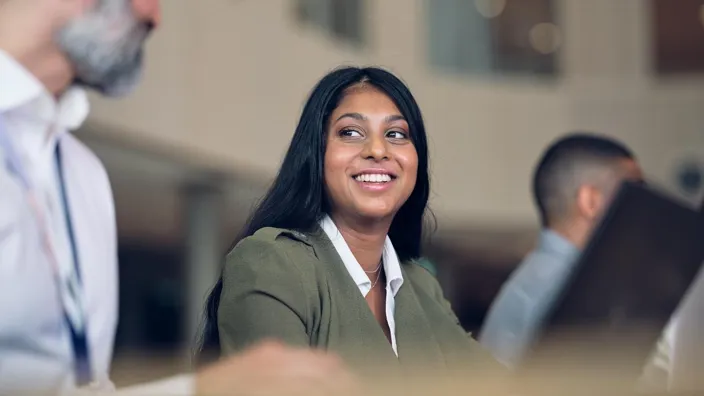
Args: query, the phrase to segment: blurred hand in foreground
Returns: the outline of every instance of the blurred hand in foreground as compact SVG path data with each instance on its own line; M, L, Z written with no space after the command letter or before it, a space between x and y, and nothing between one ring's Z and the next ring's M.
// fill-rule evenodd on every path
M358 385L355 379L338 358L325 352L302 349L294 349L275 342L265 342L242 353L224 359L196 373L196 394L211 396L217 395L258 396L272 395L283 396L303 395L307 396L322 395L350 395L355 393Z

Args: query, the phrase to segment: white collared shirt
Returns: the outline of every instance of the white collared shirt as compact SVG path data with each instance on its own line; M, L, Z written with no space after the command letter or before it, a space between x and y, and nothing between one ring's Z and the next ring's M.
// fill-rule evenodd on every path
M701 364L704 359L704 334L702 330L704 326L704 271L700 271L681 301L675 313L666 327L657 346L652 363L667 374L667 387L669 392L674 392L692 389L700 387L702 383L701 376Z
M385 241L382 258L386 280L386 316L390 332L392 348L395 354L398 355L395 326L395 297L403 283L403 277L398 257L388 235ZM331 241L334 247L341 258L347 270L364 297L370 292L372 283L363 269L354 256L339 230L331 218L327 215L321 222L321 227Z
M0 51L0 113L7 135L32 185L52 239L57 260L62 264L74 265L54 155L57 144L61 147L68 205L70 209L83 287L90 357L95 379L107 383L117 322L118 286L116 231L113 199L107 174L98 158L68 132L80 126L88 115L89 107L86 95L81 89L71 88L57 101L34 76L5 52ZM52 389L69 390L74 387L73 352L69 328L65 322L54 274L47 254L40 242L40 224L29 206L27 195L18 178L7 166L4 150L0 149L0 393L11 393L15 389Z

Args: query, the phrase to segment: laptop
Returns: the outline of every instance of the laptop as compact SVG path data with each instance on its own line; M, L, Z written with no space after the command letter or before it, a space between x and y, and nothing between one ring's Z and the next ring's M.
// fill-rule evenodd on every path
M619 370L619 375L637 378L652 354L664 328L699 271L704 259L704 214L680 202L653 188L640 184L625 182L594 232L568 279L562 293L553 306L535 343L524 364L529 367L539 363L606 370Z

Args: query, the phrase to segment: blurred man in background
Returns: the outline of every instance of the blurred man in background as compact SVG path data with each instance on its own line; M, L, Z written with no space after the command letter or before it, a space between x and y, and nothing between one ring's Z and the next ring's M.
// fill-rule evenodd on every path
M98 158L68 132L79 127L88 115L89 105L83 88L88 87L108 96L119 96L130 92L138 82L142 68L143 44L160 19L158 0L0 0L0 393L16 394L21 391L71 390L82 387L105 389L110 386L109 371L117 319L117 242L113 199L107 174ZM198 375L195 382L202 390L214 393L247 393L253 389L261 392L272 391L278 394L315 387L330 393L335 387L344 386L345 373L335 358L308 351L294 351L274 344L257 348L207 369ZM193 392L193 377L187 376L178 383L162 383L166 388L152 388L151 393L186 394Z
M543 228L537 248L526 257L503 286L491 306L478 340L492 352L499 361L510 367L517 366L529 348L552 303L562 289L566 278L581 249L583 249L599 219L620 185L625 180L642 181L642 172L633 154L621 143L611 139L593 134L573 134L555 141L543 155L534 173L533 194Z

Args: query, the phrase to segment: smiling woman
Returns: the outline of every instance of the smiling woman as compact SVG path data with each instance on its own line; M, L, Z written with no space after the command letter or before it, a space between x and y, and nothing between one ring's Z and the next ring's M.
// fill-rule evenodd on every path
M371 361L391 370L409 367L443 369L489 359L462 329L434 277L418 264L424 216L429 195L428 154L425 129L420 111L409 89L392 73L376 68L343 68L332 72L323 78L313 90L306 104L277 178L246 226L227 258L222 276L209 298L202 351L212 348L221 354L231 354L263 339L277 339L289 344L334 351L360 369L376 371Z
M418 167L418 154L411 138L408 123L391 98L382 91L367 82L367 80L348 88L338 107L332 112L330 124L327 133L327 142L324 172L326 185L334 216L366 217L390 225L393 216L407 200L415 187Z

